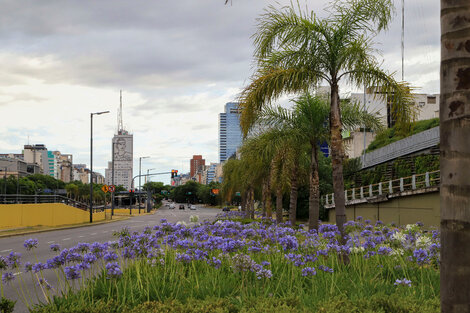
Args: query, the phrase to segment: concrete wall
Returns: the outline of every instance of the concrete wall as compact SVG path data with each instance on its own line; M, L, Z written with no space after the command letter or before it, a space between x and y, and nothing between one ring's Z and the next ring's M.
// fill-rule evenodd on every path
M362 215L363 219L369 219L373 222L380 220L386 224L394 222L398 225L404 225L418 222L422 222L426 226L434 226L439 227L440 223L440 203L439 192L428 193L410 196L393 198L383 202L373 203L364 203L348 206L346 208L347 220L352 220ZM335 209L330 209L328 213L330 223L335 223Z
M84 223L89 222L89 212L59 203L51 203L49 204L12 204L0 205L0 229L14 228L36 226L55 226ZM105 219L105 215L104 211L99 213L93 213L93 221L100 221Z

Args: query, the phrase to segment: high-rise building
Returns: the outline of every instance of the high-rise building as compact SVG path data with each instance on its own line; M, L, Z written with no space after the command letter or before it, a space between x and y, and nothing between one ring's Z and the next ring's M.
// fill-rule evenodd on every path
M236 153L237 148L241 146L242 142L242 135L239 118L240 112L238 108L238 103L234 102L226 103L224 113L219 113L219 161L222 163Z
M114 151L114 185L121 185L128 190L132 189L133 167L133 135L124 129L122 115L122 95L121 93L120 102L120 106L118 114L118 125L117 134L115 134L112 140L112 151ZM108 163L108 168L105 170L106 184L112 184L113 180L112 161Z
M39 167L44 175L50 175L49 166L48 151L44 144L37 144L35 145L25 145L23 152L25 162L39 166Z
M194 177L197 172L202 171L205 165L205 159L202 158L202 155L193 155L193 157L190 161L190 177Z

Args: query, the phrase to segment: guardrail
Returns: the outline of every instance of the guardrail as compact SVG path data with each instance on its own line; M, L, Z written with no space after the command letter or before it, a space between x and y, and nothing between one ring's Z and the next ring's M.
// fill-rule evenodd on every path
M89 205L63 196L57 195L39 195L7 194L0 194L0 204L27 204L50 203L61 203L85 210L89 210ZM96 212L105 210L105 205L95 206L94 204L93 209Z
M366 199L389 194L401 193L403 192L432 187L440 185L440 172L438 169L437 171L427 172L423 174L418 174L410 176L369 185L345 190L345 198L346 202L356 200ZM324 198L324 202L326 206L333 205L334 207L334 194L327 194Z

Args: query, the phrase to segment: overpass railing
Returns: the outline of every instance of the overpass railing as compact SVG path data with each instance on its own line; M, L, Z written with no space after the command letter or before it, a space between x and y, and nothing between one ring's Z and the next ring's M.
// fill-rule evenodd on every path
M345 190L345 202L357 200L367 200L368 198L372 198L389 194L394 194L426 188L435 187L440 185L440 170L429 172L418 174L393 180L386 181L350 189ZM326 206L334 206L334 193L328 194L322 199Z

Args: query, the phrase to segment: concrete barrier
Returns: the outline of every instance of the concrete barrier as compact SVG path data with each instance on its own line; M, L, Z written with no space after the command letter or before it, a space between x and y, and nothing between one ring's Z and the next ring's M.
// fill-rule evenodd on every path
M0 229L39 226L55 226L77 224L89 222L89 212L70 206L60 203L46 203L42 204L4 204L0 205ZM93 221L100 221L105 219L105 213L103 212L93 213Z

